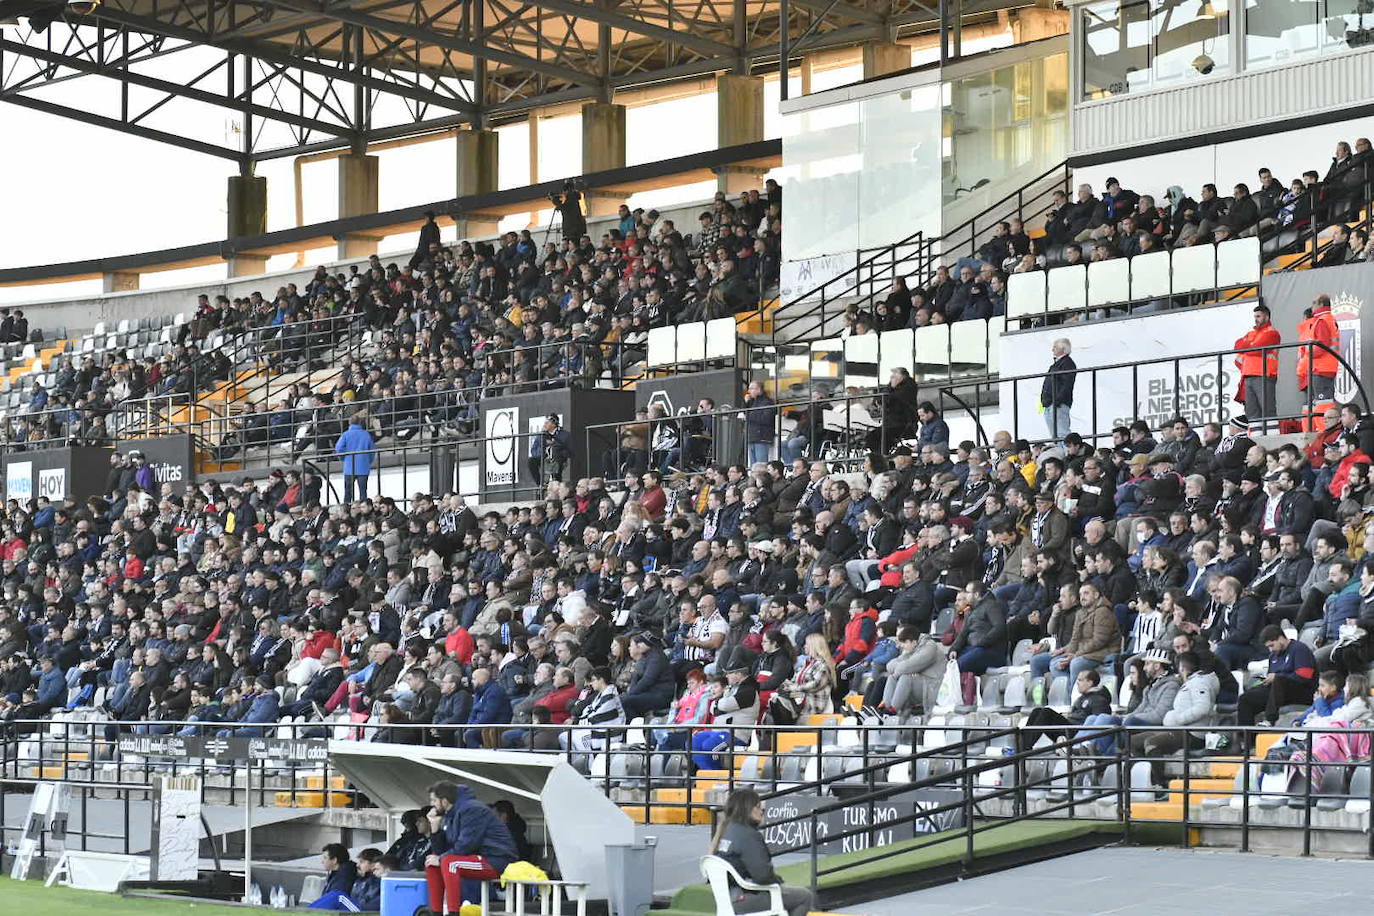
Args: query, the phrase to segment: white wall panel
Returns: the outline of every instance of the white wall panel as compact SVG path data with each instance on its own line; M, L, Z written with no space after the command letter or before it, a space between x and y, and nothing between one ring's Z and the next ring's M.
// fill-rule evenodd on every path
M1289 118L1339 110L1374 100L1374 52L1360 52L1310 60L1289 66L1258 70L1158 91L1138 93L1081 103L1074 108L1070 155L1100 152L1176 138L1205 135L1226 128L1263 123L1279 123Z

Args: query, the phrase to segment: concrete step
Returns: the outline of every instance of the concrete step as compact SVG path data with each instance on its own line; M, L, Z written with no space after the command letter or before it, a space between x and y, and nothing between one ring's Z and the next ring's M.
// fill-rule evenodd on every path
M1229 798L1235 785L1231 779L1219 778L1210 779L1190 779L1187 784L1188 791L1187 796L1190 803L1196 803L1204 799L1213 798ZM1170 796L1170 802L1182 802L1184 797L1184 779L1174 779L1169 782Z
M650 817L646 821L644 817L645 812L643 806L621 805L621 809L637 824L676 825L688 825L687 806L655 805L650 811ZM711 823L711 812L704 808L692 808L691 824L707 825Z
M324 807L344 807L350 804L351 796L347 793L340 792L304 791L279 791L275 793L273 803L275 807L307 807L311 808Z
M1181 821L1183 817L1183 806L1181 800L1174 800L1171 795L1170 801L1158 802L1132 802L1130 809L1132 820L1172 821Z

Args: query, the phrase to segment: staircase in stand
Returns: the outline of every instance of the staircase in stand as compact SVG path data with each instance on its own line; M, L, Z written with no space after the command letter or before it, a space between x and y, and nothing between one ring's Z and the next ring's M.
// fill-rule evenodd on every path
M910 288L927 285L940 263L952 265L961 257L971 257L993 233L999 223L1016 217L1029 227L1042 220L1051 206L1053 191L1069 189L1070 174L1067 162L1060 162L964 221L944 231L941 237L928 238L920 231L889 245L860 251L855 267L784 302L771 301L739 316L740 332L767 335L772 344L822 339L840 333L844 312L850 305L866 310L886 295L895 277L906 277Z

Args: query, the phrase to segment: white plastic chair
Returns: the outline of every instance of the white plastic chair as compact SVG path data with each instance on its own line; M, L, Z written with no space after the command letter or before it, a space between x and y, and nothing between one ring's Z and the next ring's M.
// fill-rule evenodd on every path
M761 916L788 916L788 911L783 907L782 885L760 885L744 880L725 859L712 855L706 855L699 860L701 873L710 886L715 902L716 916L736 916L730 886L731 880L743 890L753 892L767 892L770 896L770 908L764 911L754 911Z

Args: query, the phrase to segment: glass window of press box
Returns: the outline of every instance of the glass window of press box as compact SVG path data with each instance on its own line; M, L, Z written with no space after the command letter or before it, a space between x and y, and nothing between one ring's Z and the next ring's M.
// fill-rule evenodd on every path
M1099 0L1077 6L1075 39L1081 64L1082 99L1087 101L1189 83L1374 45L1374 0L1174 0Z
M1108 0L1086 4L1078 9L1078 32L1084 99L1090 100L1179 85L1232 72L1230 48L1230 16L1226 0Z
M915 75L927 82L873 96L795 111L783 117L783 172L791 188L783 228L789 261L891 245L922 231L928 239L941 233L941 207L967 191L1013 175L1037 174L1064 157L1067 144L1068 55L1060 53L989 69L957 79L938 81L938 73Z
M1374 0L1319 0L1312 2L1297 0L1249 0L1244 7L1244 43L1246 68L1257 68L1283 64L1300 58L1348 51L1374 45Z

